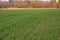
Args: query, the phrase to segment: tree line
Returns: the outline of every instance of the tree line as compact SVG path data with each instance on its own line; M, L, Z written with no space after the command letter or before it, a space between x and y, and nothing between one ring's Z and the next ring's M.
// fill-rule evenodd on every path
M48 2L38 1L27 1L29 0L23 1L17 1L9 0L9 2L0 2L0 8L13 8L11 7L20 8L59 8L60 2L60 0L57 2L59 3L57 3L53 1Z

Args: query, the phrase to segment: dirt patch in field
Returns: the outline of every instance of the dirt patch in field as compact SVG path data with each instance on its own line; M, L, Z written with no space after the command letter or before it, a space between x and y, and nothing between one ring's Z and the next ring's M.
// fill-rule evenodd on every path
M60 27L59 29L60 25L57 17L55 16L57 16L56 14L53 18L53 23L57 29L56 29L58 33L58 40L60 40Z
M43 22L41 22L38 26L39 29L40 27L40 30L43 30L48 28L48 26L52 25L52 27L55 27L56 31L57 33L58 31L58 40L60 40L60 30L59 26L60 26L57 15L53 15L52 19L51 20L47 18L47 20Z
M60 37L57 39L60 40Z
M47 21L42 21L38 26L38 28L43 29L47 28L49 24L49 19L45 20Z

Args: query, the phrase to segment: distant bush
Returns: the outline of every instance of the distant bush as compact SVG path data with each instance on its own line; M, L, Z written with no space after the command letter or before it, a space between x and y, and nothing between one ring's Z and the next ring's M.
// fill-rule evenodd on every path
M0 8L8 8L12 7L23 8L31 8L29 7L36 8L58 8L59 7L57 3L52 1L48 2L38 1L30 1L30 3L29 1L27 5L25 2L19 3L21 2L10 3L4 2L6 3L0 3Z

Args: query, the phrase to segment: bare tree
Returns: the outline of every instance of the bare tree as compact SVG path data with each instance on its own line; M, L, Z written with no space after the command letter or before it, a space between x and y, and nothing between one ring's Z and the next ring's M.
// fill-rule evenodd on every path
M14 0L9 0L9 3L14 7L16 5L16 1Z
M60 0L58 0L59 7L60 9Z
M14 0L9 0L10 3L14 2L12 1Z

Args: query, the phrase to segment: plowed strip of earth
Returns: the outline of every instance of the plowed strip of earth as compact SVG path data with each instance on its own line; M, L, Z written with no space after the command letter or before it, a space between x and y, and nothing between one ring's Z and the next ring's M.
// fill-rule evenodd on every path
M57 8L0 8L0 10L32 10L30 9L34 10L45 9L59 9Z

